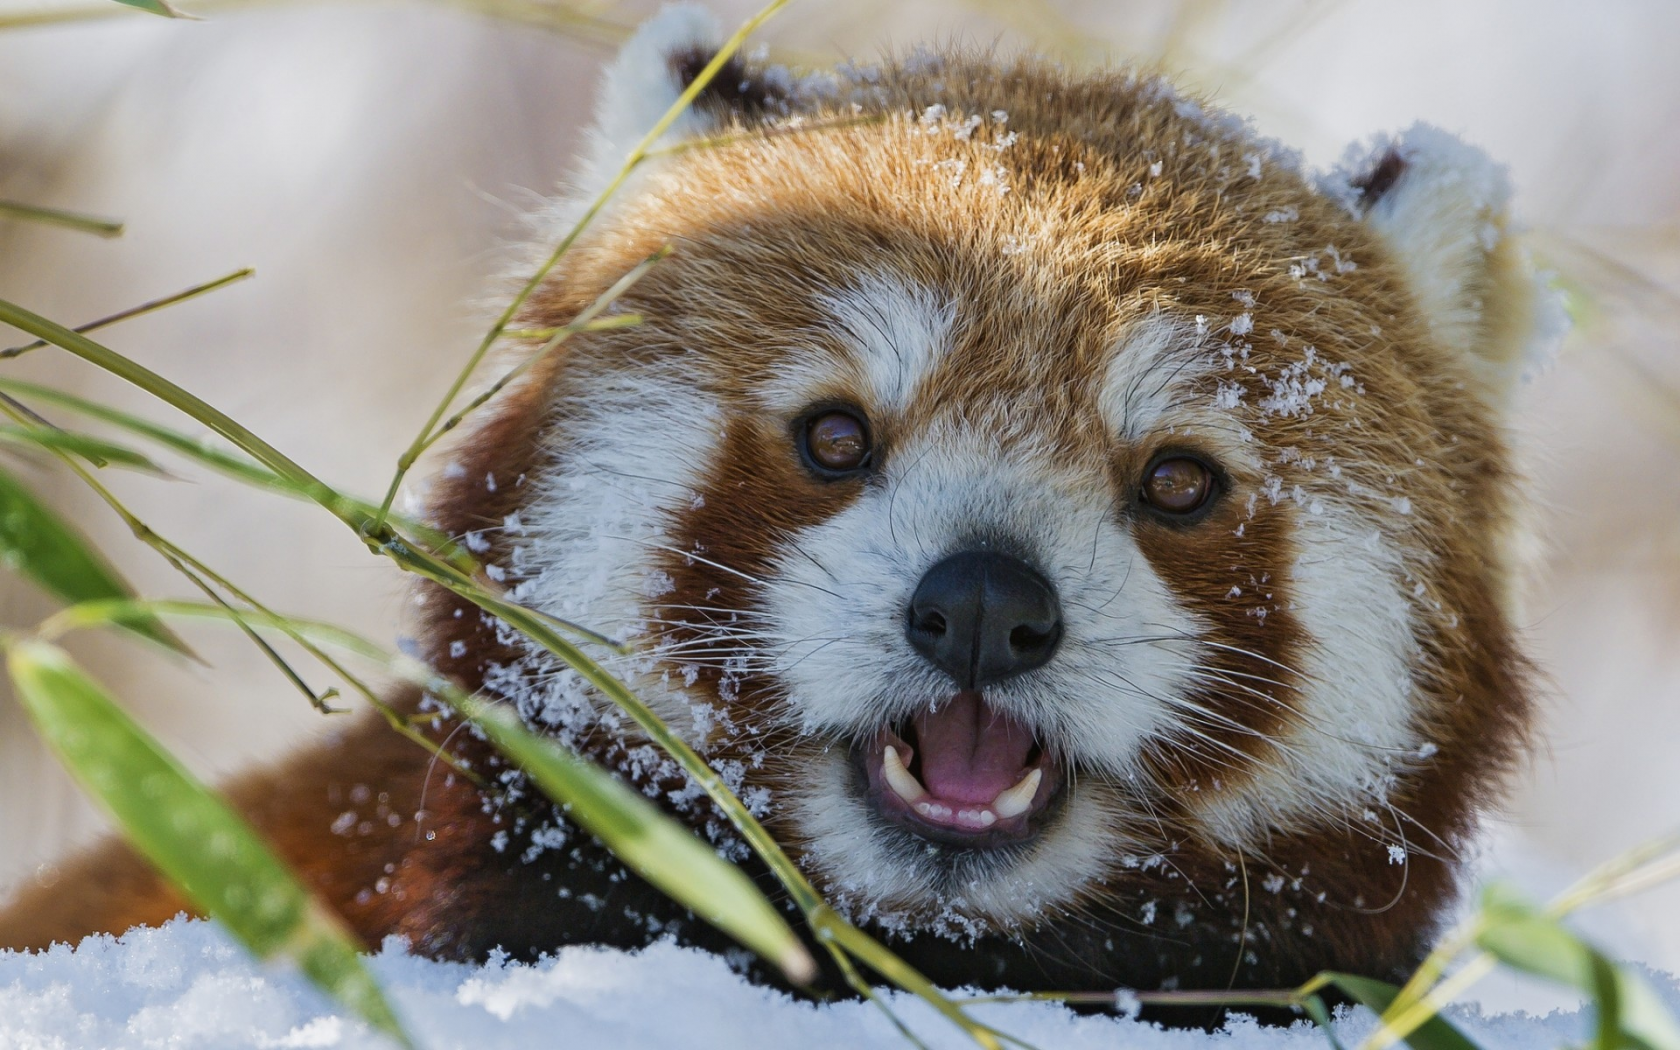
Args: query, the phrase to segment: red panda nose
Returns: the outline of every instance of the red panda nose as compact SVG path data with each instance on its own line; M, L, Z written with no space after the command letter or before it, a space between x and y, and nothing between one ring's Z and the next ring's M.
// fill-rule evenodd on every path
M988 551L967 551L950 556L927 571L911 597L906 633L911 645L933 664L951 675L960 690L976 690L1044 665L1053 655L1063 630L1055 587L1035 569L1016 557Z

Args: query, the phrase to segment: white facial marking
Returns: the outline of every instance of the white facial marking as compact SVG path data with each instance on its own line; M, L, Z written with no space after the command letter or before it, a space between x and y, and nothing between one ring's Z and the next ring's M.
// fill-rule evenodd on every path
M841 359L805 348L788 354L775 379L759 392L766 410L790 416L837 389L849 392L867 412L883 414L903 410L917 386L948 347L954 316L954 305L925 288L885 275L864 275L847 289L821 296L817 303L830 313L825 333L834 339Z
M1253 779L1227 794L1207 795L1200 815L1215 838L1233 845L1259 845L1272 829L1289 829L1368 805L1382 806L1390 785L1421 745L1411 721L1415 708L1412 673L1414 643L1410 608L1401 590L1402 563L1392 538L1366 522L1358 507L1338 503L1315 515L1288 510L1295 516L1299 554L1290 573L1294 615L1310 640L1299 657L1298 677L1279 670L1276 676L1298 684L1300 716Z
M720 428L718 408L677 363L598 375L558 405L568 415L556 469L537 480L520 518L525 532L509 565L522 580L510 596L537 610L627 639L658 632L660 625L645 623L644 601L670 589L673 584L653 567L672 544L664 523L696 500L703 468L716 450ZM598 714L615 710L577 676L531 643L523 643L529 655L510 668L491 670L486 686L515 702L527 722L574 730ZM606 668L628 681L674 728L694 740L703 730L682 678L671 679L647 653L605 659Z
M1228 411L1236 402L1221 406L1218 393L1210 398L1205 392L1210 376L1221 374L1227 365L1207 343L1207 333L1157 314L1138 322L1125 334L1109 364L1098 397L1098 407L1111 432L1124 441L1148 451L1148 444L1172 437L1196 437L1212 447L1229 470L1238 466L1257 471L1258 466L1249 431Z

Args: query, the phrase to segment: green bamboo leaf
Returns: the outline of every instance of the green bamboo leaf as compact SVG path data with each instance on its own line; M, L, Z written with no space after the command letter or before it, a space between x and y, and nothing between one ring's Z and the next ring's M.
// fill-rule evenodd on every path
M253 276L255 272L253 268L243 268L217 279L199 284L169 295L142 303L78 326L74 330L79 333L94 331L110 325L193 299ZM13 358L51 344L44 340L38 339L30 343L11 347L0 351L0 360Z
M1331 985L1380 1016L1388 1009L1400 992L1397 986L1379 980L1346 973L1327 972L1320 975ZM1414 1050L1479 1050L1478 1045L1445 1019L1436 1014L1405 1037L1405 1042Z
M658 810L647 798L613 778L610 774L527 729L507 707L495 707L474 700L465 711L485 731L497 748L521 766L551 798L560 803L569 817L602 840L613 853L659 889L764 958L776 964L794 983L805 984L815 975L815 965L799 939L758 887L738 868L728 862L677 821Z
M1621 1050L1623 1045L1620 984L1615 966L1604 956L1597 952L1592 952L1590 957L1591 975L1596 1016L1595 1050Z
M6 472L0 470L0 561L68 603L101 599L133 597L134 590L81 534L48 508ZM130 630L158 644L190 657L194 655L184 642L152 615L127 623Z
M1572 987L1591 997L1600 1011L1598 1045L1630 1046L1647 1050L1680 1050L1680 1027L1650 985L1636 973L1616 964L1560 923L1558 919L1526 902L1507 885L1493 884L1484 891L1482 908L1485 924L1475 940L1478 946L1513 968ZM1614 1021L1614 1030L1603 1030Z
M147 457L126 447L88 435L52 427L0 425L0 442L19 446L58 449L72 453L96 465L115 464L166 478L168 473Z
M44 737L86 790L102 803L134 846L196 904L217 919L259 959L283 954L295 960L308 979L373 1026L412 1046L374 979L363 964L351 934L337 917L326 911L221 797L198 781L121 710L60 648L28 639L12 641L7 654L8 669L21 702Z

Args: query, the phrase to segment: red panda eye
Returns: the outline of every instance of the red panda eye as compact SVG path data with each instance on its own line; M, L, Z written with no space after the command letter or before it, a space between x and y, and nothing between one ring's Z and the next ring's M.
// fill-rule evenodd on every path
M823 410L809 417L804 424L800 444L807 463L820 474L836 474L857 471L868 465L872 449L867 426L858 415L843 409Z
M1171 515L1189 515L1204 506L1212 494L1216 484L1212 470L1204 463L1194 458L1176 456L1155 461L1146 471L1141 490L1142 499L1153 508Z

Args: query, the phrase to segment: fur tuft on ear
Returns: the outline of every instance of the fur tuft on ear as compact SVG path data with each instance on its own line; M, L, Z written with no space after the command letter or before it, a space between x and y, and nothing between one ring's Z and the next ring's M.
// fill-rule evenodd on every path
M1558 295L1548 287L1516 240L1508 214L1510 187L1506 171L1479 149L1438 128L1419 123L1401 134L1350 147L1340 165L1321 179L1321 187L1369 224L1395 256L1433 336L1443 345L1463 355L1493 404L1505 403L1519 378L1541 369L1569 325Z
M586 165L575 188L588 197L600 192L618 171L630 151L678 98L687 83L680 76L694 53L712 54L722 38L719 22L711 12L697 4L681 3L663 7L655 16L641 25L607 68L602 79ZM692 110L682 115L661 140L660 146L705 132L710 123L704 113Z
M693 2L667 5L638 29L604 73L586 167L576 188L589 195L599 192L618 171L627 155L712 60L724 37L717 19L709 10ZM714 133L734 116L756 119L782 101L781 94L768 77L749 71L738 56L732 56L699 96L656 145L666 146L684 139Z

